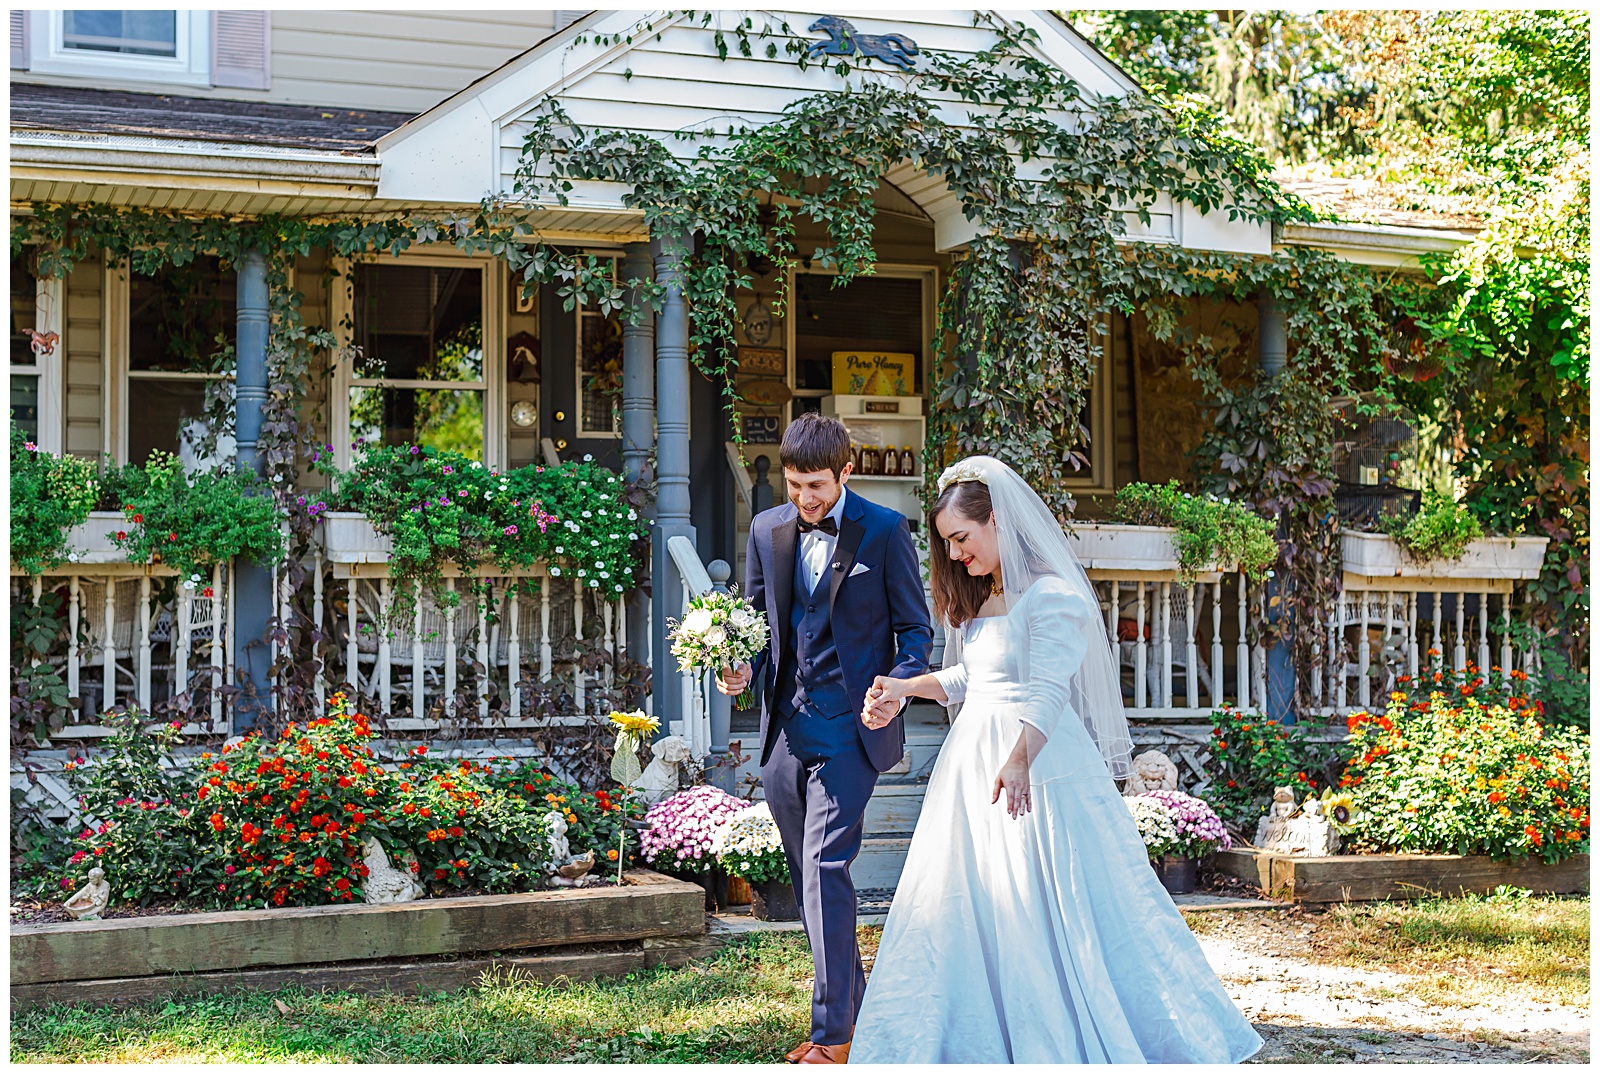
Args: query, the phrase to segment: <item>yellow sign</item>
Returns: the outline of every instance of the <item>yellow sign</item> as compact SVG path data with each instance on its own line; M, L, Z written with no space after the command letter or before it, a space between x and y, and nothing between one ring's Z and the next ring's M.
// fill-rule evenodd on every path
M904 396L913 394L915 355L909 354L860 351L837 351L832 353L832 389L834 394L855 395Z

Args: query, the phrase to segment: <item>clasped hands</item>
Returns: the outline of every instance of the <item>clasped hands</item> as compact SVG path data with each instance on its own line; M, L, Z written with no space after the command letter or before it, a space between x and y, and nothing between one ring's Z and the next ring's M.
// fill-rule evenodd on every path
M882 676L877 676L865 696L861 718L865 726L872 730L879 730L885 727L900 713L903 701L908 695L907 680Z

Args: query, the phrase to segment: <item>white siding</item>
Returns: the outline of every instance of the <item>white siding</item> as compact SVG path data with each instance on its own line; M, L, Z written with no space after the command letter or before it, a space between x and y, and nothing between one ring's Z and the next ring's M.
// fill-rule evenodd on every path
M554 31L553 12L548 10L432 11L320 10L311 8L271 11L271 83L267 90L162 85L148 82L28 75L26 81L185 95L414 113L424 111L510 60Z

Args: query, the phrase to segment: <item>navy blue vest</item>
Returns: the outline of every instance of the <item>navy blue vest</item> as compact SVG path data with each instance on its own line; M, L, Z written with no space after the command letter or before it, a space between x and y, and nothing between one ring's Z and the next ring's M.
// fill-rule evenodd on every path
M801 548L801 542L797 541L788 644L778 674L776 693L778 711L785 716L808 711L826 717L836 717L853 711L854 707L847 696L832 630L829 599L832 563L823 573L814 592L807 594L808 579Z

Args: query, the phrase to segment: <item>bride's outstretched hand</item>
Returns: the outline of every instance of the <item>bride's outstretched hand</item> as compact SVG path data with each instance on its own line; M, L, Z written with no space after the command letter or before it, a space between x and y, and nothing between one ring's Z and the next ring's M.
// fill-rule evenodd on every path
M1031 811L1032 804L1031 789L1029 783L1029 768L1026 758L1013 755L1002 768L995 781L991 803L998 802L1002 793L1007 794L1006 808L1010 817L1017 818Z

